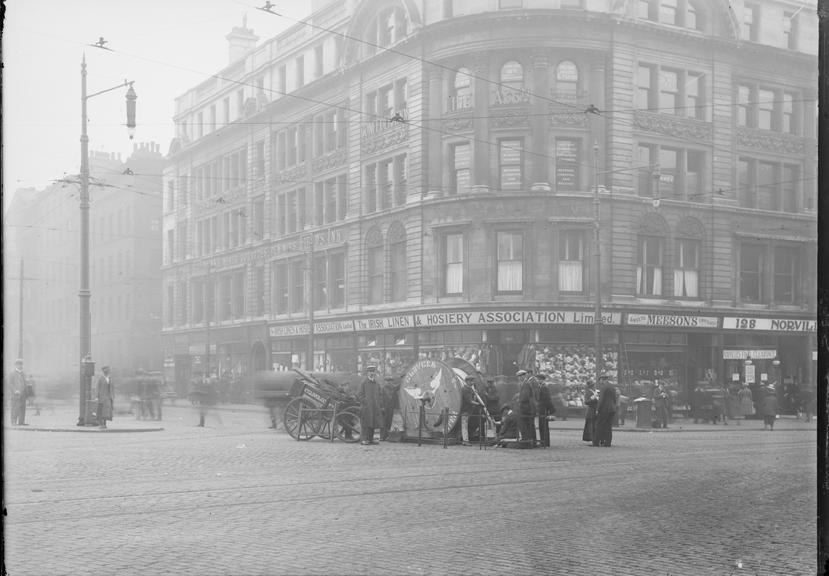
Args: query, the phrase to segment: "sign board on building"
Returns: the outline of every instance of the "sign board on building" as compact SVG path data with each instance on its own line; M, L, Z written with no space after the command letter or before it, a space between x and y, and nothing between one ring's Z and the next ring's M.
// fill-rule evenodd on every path
M816 320L794 319L766 318L748 317L723 317L723 329L740 330L756 330L786 332L816 332Z
M752 359L758 360L762 359L767 360L771 360L777 357L777 349L759 349L755 350L741 349L724 349L722 357L726 360L744 360L750 357Z
M755 383L755 371L756 367L754 364L745 366L745 382L750 384Z
M594 325L594 312L570 311L559 311L547 310L541 311L519 310L488 310L486 311L460 312L439 312L424 314L418 314L414 316L414 325L420 327L487 325L549 324L586 325L590 326ZM602 313L602 325L621 325L621 313Z
M294 324L279 326L271 326L269 329L269 335L273 338L280 337L303 336L307 336L309 333L309 327L308 323L303 323L301 324Z
M354 320L335 320L333 321L314 322L314 330L315 334L323 334L347 332L354 332Z
M658 326L671 327L694 328L718 328L718 317L708 316L675 315L659 314L649 314L627 313L626 324L632 326L643 326L654 327Z
M414 328L413 316L409 315L397 315L376 318L362 319L358 319L354 321L356 330L360 331L377 330L400 329Z

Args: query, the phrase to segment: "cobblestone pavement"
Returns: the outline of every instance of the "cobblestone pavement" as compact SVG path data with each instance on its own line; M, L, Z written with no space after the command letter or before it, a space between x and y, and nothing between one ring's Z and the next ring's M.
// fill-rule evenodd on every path
M76 434L4 428L5 494L5 569L9 575L225 574L229 575L310 574L430 575L434 574L689 575L758 576L815 574L816 510L816 425L781 421L774 432L764 432L760 422L717 428L683 429L681 433L615 433L613 448L591 448L581 442L580 421L561 422L551 430L553 449L522 450L387 443L368 447L319 440L295 442L282 432L269 431L262 411L217 409L201 429L191 409L165 407L164 429L140 434ZM29 418L31 428L54 428L59 420L72 423L71 407ZM113 427L160 425L116 417Z

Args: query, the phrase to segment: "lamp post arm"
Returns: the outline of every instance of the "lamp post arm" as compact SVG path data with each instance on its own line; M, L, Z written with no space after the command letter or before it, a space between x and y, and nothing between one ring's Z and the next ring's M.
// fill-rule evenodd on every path
M85 95L84 99L87 100L95 96L112 91L122 88L132 86L134 83L134 81L129 81L125 80L124 82L120 84L91 94Z

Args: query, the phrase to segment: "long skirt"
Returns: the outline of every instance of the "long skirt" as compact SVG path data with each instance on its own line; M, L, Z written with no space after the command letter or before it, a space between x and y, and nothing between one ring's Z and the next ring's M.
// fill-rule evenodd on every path
M594 427L595 421L593 417L586 417L585 422L583 434L583 441L588 442L592 442L594 435Z
M612 441L612 425L615 415L612 411L605 413L601 413L596 416L593 440L593 445L598 446L610 446Z

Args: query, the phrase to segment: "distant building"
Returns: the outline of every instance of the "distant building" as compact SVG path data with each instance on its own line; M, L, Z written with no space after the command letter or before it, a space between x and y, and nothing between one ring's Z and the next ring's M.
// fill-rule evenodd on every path
M162 368L158 334L161 324L160 273L161 243L161 175L165 161L156 143L135 145L132 155L124 162L118 155L101 152L90 152L90 277L92 332L92 356L98 365L109 364L116 373L131 373L138 368L158 370ZM29 369L35 374L75 376L79 369L79 309L78 292L80 283L79 185L78 176L67 176L43 190L18 190L5 218L6 246L3 259L7 270L17 270L21 258L24 263L24 358ZM14 318L14 323L6 323L5 342L16 341L18 302L4 297L6 318Z
M164 360L181 385L207 366L246 377L258 369L362 370L369 360L396 374L418 358L462 356L489 374L511 377L521 365L546 371L563 383L582 384L595 360L593 314L596 291L593 192L598 184L604 360L622 384L666 379L683 395L699 380L783 378L814 381L815 332L817 21L814 2L801 9L774 0L731 4L722 0L521 0L400 2L320 2L309 19L262 43L244 26L230 32L230 64L176 99L176 134L164 180Z

